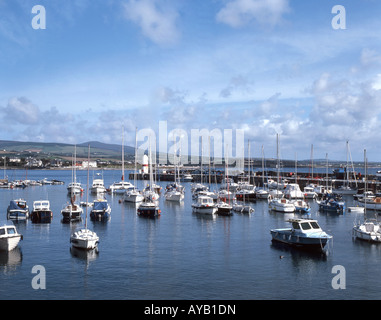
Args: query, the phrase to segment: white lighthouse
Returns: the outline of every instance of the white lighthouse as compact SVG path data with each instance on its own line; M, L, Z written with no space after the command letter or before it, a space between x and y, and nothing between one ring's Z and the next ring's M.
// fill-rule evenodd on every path
M148 174L149 173L148 164L148 157L147 155L143 155L142 170L144 174Z

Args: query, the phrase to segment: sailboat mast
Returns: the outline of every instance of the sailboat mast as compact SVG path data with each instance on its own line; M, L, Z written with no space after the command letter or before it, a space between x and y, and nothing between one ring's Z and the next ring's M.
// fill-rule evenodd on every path
M124 186L124 124L122 127L122 180Z
M135 135L135 161L134 168L135 166L134 171L134 185L136 188L136 180L137 164L137 128L136 126Z
M87 175L87 179L86 196L86 208L85 225L85 229L87 229L87 222L88 206L88 200L89 178L89 174L90 152L90 143L88 146L88 158Z

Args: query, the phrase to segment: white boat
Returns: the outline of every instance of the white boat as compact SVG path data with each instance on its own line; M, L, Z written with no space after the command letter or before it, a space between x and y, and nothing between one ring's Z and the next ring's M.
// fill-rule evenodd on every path
M304 194L297 183L288 183L284 191L284 197L287 199L304 199Z
M270 231L273 241L285 243L293 246L300 247L307 249L314 250L323 251L328 241L332 239L332 236L324 232L318 224L317 220L309 219L291 219L287 221L293 224L291 228L272 229Z
M185 182L192 182L193 180L193 176L190 174L184 174L182 178L182 181Z
M380 211L381 209L381 197L376 197L372 199L366 199L368 198L363 199L359 199L357 202L360 207L366 207L367 210L373 210Z
M82 193L83 191L83 189L81 183L77 182L73 182L69 183L67 188L68 194L75 194Z
M19 244L20 240L24 237L20 234L19 234L16 228L13 224L9 224L5 223L6 224L0 225L0 250L3 251L10 251L14 249Z
M83 189L81 183L77 182L76 177L76 145L74 148L74 154L72 160L72 182L68 184L67 190L70 195L81 193L83 192Z
M338 189L333 189L333 193L344 195L355 195L358 191L358 189L357 188L353 188L349 186L343 185L337 188Z
M99 238L96 233L86 228L84 228L76 231L71 235L70 242L71 242L73 247L86 250L90 250L94 249L98 246L99 240Z
M33 202L33 210L31 214L31 218L32 222L37 223L50 223L53 217L53 214L50 208L50 202L47 200L39 200Z
M315 191L314 186L310 185L306 186L303 189L304 198L307 199L316 199L317 197L317 193Z
M99 240L99 238L96 233L92 231L87 228L87 216L88 210L86 205L86 208L85 227L78 230L73 233L70 237L70 243L71 243L73 247L80 249L86 250L90 250L94 249L98 246ZM86 198L87 196L86 203L89 204L88 199L89 177L89 167L88 165L87 172L87 187ZM90 144L88 147L88 162L90 162Z
M309 213L311 209L310 206L305 200L301 199L295 199L290 201L292 202L290 203L294 204L295 208L295 211L299 213L305 214Z
M256 196L256 199L268 199L270 195L268 190L263 188L256 188L255 192Z
M213 200L213 198L206 196L200 196L197 198L197 202L192 204L192 211L195 213L203 214L208 215L212 215L216 213L217 211L217 207Z
M134 187L130 187L125 193L123 199L126 202L136 203L141 202L144 200L144 197L141 191L138 190Z
M361 240L364 240L372 242L381 242L381 229L380 222L377 221L377 213L375 219L368 219L367 214L368 202L366 198L364 200L364 222L359 222L352 227L352 236ZM365 177L365 181L364 194L368 193L367 192L367 165L366 150L364 150Z
M230 204L223 201L219 201L216 203L217 209L216 214L219 215L224 216L228 216L232 215L232 212L233 208Z
M269 209L272 210L279 212L288 213L295 212L296 209L294 204L289 200L284 198L279 198L281 199L274 199L270 200L269 205Z
M82 217L83 210L81 206L75 203L75 198L74 196L71 200L71 202L64 207L61 211L62 217L63 217L63 221L77 221L81 220L81 215Z
M255 211L250 205L247 205L243 203L238 203L237 201L233 201L232 208L233 211L239 213L251 213Z
M117 182L114 182L114 183L110 185L109 190L112 194L115 194L124 195L127 190L131 187L133 187L135 186L131 183L127 181L125 181L124 162L124 125L122 128L122 174L121 181Z
M379 222L375 221L368 221L370 220L354 225L352 232L353 237L355 237L361 240L364 240L372 242L381 242L381 227Z
M7 210L7 219L24 220L28 219L30 215L30 211L28 206L26 200L22 199L11 200Z
M135 154L134 159L135 157L134 166L134 182L133 186L126 190L123 198L124 202L134 203L138 203L144 201L144 197L141 191L137 190L136 185L137 164L137 129L136 127L135 134Z
M144 197L144 201L141 203L137 209L137 214L140 216L150 218L155 218L160 216L161 215L161 211L158 205L156 200L158 200L154 198L158 195L154 192L152 188L153 182L153 173L152 169L151 152L151 145L149 141L149 172L150 182L148 188L145 193L143 193Z
M103 178L98 178L98 177L93 180L92 185L90 189L92 194L106 193L106 189L105 187ZM98 172L97 177L99 174Z
M180 191L179 191L176 189L170 189L172 190L168 190L165 194L165 199L168 201L182 202L181 201L185 199L183 198L185 197L184 192Z

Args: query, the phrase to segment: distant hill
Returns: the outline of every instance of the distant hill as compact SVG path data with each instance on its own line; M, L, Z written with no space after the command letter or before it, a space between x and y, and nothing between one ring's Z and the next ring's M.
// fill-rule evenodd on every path
M74 145L70 144L60 143L27 142L0 140L0 148L1 154L25 157L30 156L52 158L71 158L74 152ZM88 146L90 143L91 153L91 157L94 159L100 158L101 159L121 159L121 145L113 144L107 144L95 141L91 141L76 145L77 157L80 158L87 158ZM134 147L125 146L124 149L126 159L130 158L134 156Z

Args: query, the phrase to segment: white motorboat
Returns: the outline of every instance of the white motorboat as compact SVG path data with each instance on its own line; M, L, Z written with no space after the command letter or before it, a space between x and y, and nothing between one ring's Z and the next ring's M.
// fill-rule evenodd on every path
M272 199L269 203L269 209L279 212L288 213L295 212L296 209L294 204L289 200L284 198L279 198L281 199Z
M50 202L47 200L39 200L33 202L33 210L31 214L31 218L32 222L37 223L50 223L53 217L53 214L50 208Z
M300 189L299 185L296 183L288 183L284 191L284 197L287 199L304 199L304 194Z
M305 186L303 190L305 200L306 199L316 199L317 195L317 193L315 191L314 186L308 185L309 186Z
M192 204L192 211L195 213L203 214L208 215L212 215L216 213L217 211L217 207L213 200L213 198L206 196L200 196L197 198L197 202Z
M272 229L270 232L272 236L272 240L275 241L285 243L294 246L298 247L302 247L306 249L323 251L328 241L332 239L332 236L323 231L316 220L310 219L291 219L287 221L293 224L291 228Z
M184 174L182 178L182 181L185 182L192 182L193 180L193 176L190 174Z
M72 182L70 183L69 183L67 188L68 194L76 194L81 193L83 192L83 188L81 184L82 183L76 182Z
M256 199L268 199L270 195L268 190L263 188L256 188L255 192L256 196Z
M178 190L174 188L175 189L168 190L165 194L165 199L168 201L172 201L179 202L183 200L185 196L184 197L184 192Z
M30 215L30 211L28 206L26 200L22 199L11 200L7 210L7 219L24 220L28 219Z
M105 187L103 178L98 178L98 177L93 180L92 185L90 189L92 194L98 194L107 192ZM97 175L99 175L98 173Z
M0 250L3 251L10 251L14 249L23 238L24 237L20 234L19 234L15 226L12 224L5 223L5 224L0 225Z
M149 218L153 218L158 217L161 215L161 211L156 201L148 200L146 200L140 204L137 210L137 214L140 216Z
M132 187L134 187L135 186L131 183L123 180L119 182L114 182L114 183L110 185L109 189L111 193L115 194L119 194L121 195L125 194L126 191Z

